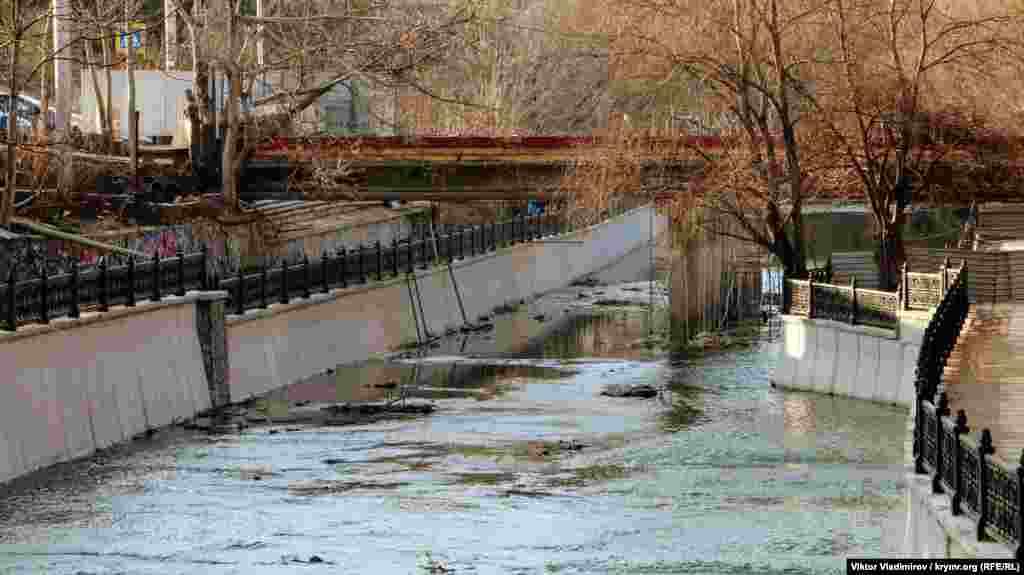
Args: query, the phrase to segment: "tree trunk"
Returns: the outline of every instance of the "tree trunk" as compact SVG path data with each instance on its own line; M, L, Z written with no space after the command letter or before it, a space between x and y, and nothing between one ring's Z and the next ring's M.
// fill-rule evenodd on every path
M230 69L225 71L225 80L229 86L229 96L225 104L225 123L222 162L221 168L222 174L222 185L225 204L229 210L237 209L240 168L239 131L240 125L239 103L241 96L241 79L237 70Z
M20 36L19 29L19 0L11 0L11 25L14 38L9 50L9 89L7 103L7 155L5 196L0 207L0 225L8 227L13 216L16 185L17 135L17 113L18 109L15 98L18 93L17 76L18 53Z
M899 222L895 223L886 220L882 226L880 241L879 270L880 287L884 290L896 290L900 280L900 267L905 258L904 245L902 234L902 227Z

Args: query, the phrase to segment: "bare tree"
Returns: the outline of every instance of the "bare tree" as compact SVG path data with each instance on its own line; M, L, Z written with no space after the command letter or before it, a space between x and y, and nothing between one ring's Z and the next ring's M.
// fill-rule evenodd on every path
M191 37L197 101L206 102L207 73L221 74L227 87L223 115L224 141L220 168L227 209L237 209L240 166L258 143L270 135L284 133L293 128L301 114L336 86L356 80L383 87L410 84L421 70L443 60L451 46L460 41L459 30L476 14L474 2L439 3L435 2L350 0L343 6L319 0L280 2L266 8L262 17L243 13L240 0L209 0L200 14L187 12L179 1L177 8ZM258 78L276 74L282 78L267 96L254 89ZM258 66L255 55L257 34L265 40L265 65ZM215 120L200 107L201 122L208 127Z
M679 126L674 120L682 115L703 118L703 123L720 135L713 150L703 141L678 152L685 159L699 159L705 164L704 177L692 179L684 189L701 200L697 206L728 217L736 223L720 232L759 245L776 255L791 277L806 274L802 231L802 206L813 190L805 164L807 135L802 128L801 69L813 48L801 27L817 15L822 8L812 2L798 7L783 0L685 0L653 3L642 0L606 0L605 9L611 47L611 75L613 84L628 84L631 91L667 92L672 97L635 115L623 111L621 125L626 129L678 134ZM690 203L676 202L681 210Z
M963 183L963 178L953 178L955 172L975 173L973 166L1000 161L999 154L991 155L992 143L1004 148L1011 140L1001 136L996 143L985 137L1014 122L990 104L1005 100L999 97L1007 72L1020 72L1020 46L1014 37L1020 23L1004 6L980 2L969 11L932 0L833 0L811 28L821 45L806 73L814 80L802 86L802 96L809 105L808 122L818 136L816 146L829 152L829 165L821 165L821 184L864 197L880 231L880 270L883 287L896 288L899 263L903 261L902 214L914 190L921 194Z

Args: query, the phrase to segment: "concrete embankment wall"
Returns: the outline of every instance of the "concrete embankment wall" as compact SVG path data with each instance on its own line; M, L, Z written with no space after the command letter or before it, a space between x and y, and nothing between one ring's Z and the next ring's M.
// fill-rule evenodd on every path
M79 320L59 319L48 325L33 325L20 328L17 332L0 334L0 483L43 467L82 456L132 438L137 434L190 417L210 407L210 395L204 370L196 320L204 294L192 293L180 298L171 297L155 303L140 302L136 308L117 307L106 313L84 314Z
M229 364L228 385L231 401L238 401L302 379L343 363L361 360L416 339L408 281L403 276L396 279L343 289L296 302L274 305L265 310L255 310L227 319L227 341ZM642 206L600 224L571 233L514 246L454 263L451 274L446 266L416 272L425 323L433 335L463 324L452 276L457 286L469 322L505 304L567 286L572 280L604 268L650 239L650 209ZM654 218L656 236L666 228L666 218Z
M897 332L865 326L853 326L829 320L812 319L789 315L783 316L782 346L773 381L779 387L819 392L906 406L913 404L915 371L923 333L928 321L928 313L904 312Z
M158 302L143 301L133 308L118 306L104 313L87 313L78 319L60 318L47 325L26 325L14 333L0 333L0 483L56 463L80 457L221 405L263 393L348 362L359 361L417 339L408 286L405 277L342 289L236 316L225 315L226 292L192 292L183 297L167 297ZM639 208L587 229L557 237L521 244L453 264L453 271L470 322L500 305L565 286L573 279L600 270L646 242L650 234L648 208ZM463 323L448 267L417 272L426 323L434 335ZM665 228L665 218L656 218L657 232Z

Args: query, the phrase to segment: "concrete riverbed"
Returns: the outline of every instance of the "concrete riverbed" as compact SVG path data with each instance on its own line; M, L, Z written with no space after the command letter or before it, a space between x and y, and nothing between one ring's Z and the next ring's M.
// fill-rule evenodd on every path
M249 426L234 433L212 434L176 428L91 459L59 466L9 485L0 502L0 572L72 574L455 573L843 573L846 556L874 557L893 552L882 541L902 534L905 411L855 400L774 390L769 384L777 350L766 328L730 347L686 356L669 353L654 336L666 325L663 288L638 283L568 288L493 317L494 329L446 338L426 353L404 353L339 368L267 395L239 412ZM327 406L395 400L435 406L431 414L337 424L295 416ZM609 384L647 384L662 391L652 399L600 396Z

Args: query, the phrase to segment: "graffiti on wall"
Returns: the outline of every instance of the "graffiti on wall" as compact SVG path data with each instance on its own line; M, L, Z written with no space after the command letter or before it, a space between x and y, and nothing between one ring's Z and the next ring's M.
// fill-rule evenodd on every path
M238 238L228 237L209 242L187 224L142 231L136 234L117 237L89 236L103 243L143 253L150 257L157 253L162 258L176 257L179 249L186 254L198 253L206 244L211 271L222 277L238 273L241 261L242 242ZM326 249L331 255L343 249L354 250L360 245L369 246L379 239L387 247L394 238L406 237L412 230L407 220L403 219L332 231L324 234L291 240L264 256L250 255L244 265L280 265L282 258L290 264L300 264L306 254L315 259ZM34 246L39 255L36 260L45 263L50 274L69 273L73 261L85 268L98 265L102 258L111 266L126 265L129 256L116 253L109 253L57 239L40 241ZM0 275L9 267L0 260ZM25 270L26 278L38 273Z

